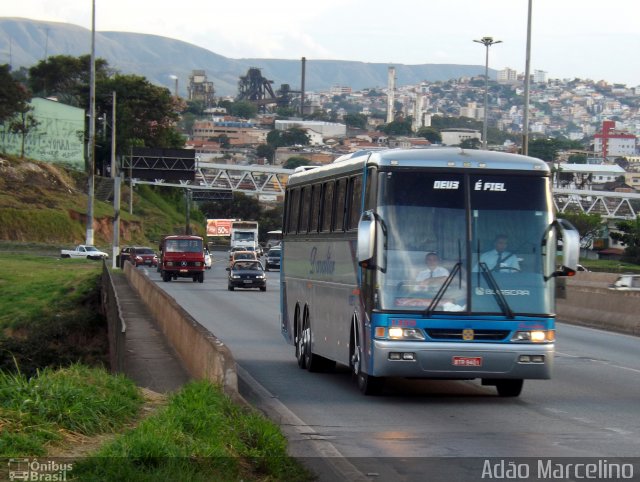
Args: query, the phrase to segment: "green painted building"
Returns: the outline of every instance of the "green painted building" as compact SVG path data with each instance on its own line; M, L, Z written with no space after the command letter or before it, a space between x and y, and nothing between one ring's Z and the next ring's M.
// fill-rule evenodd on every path
M29 104L34 108L31 113L38 123L25 137L25 157L46 162L61 163L80 170L85 170L84 142L85 110L60 103L52 100L40 98L33 98ZM8 133L8 121L4 126L0 125L0 151L19 156L21 153L22 135Z

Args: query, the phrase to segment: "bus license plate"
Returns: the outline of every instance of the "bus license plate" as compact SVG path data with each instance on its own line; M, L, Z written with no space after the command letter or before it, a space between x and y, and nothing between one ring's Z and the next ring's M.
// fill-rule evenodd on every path
M472 357L454 356L452 359L452 365L462 367L482 367L482 357Z

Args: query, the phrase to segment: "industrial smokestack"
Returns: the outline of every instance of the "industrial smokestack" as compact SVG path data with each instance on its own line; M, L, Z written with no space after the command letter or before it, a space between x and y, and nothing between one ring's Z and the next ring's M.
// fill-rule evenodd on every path
M387 123L393 122L394 118L395 88L396 80L396 73L394 67L388 67L388 82L387 105Z
M306 64L306 58L302 56L301 61L302 66L301 79L301 99L300 112L300 116L303 117L304 113L305 91Z

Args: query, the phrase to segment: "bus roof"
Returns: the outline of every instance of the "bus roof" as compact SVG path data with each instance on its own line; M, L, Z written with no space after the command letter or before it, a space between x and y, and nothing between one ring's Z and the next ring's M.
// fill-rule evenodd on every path
M291 174L287 185L296 184L305 180L325 177L329 172L335 174L352 172L362 167L365 162L370 166L387 167L404 167L476 170L502 170L535 171L548 174L549 168L546 162L536 158L515 154L481 150L467 150L459 148L450 148L437 147L417 149L392 149L365 151L359 151L339 158L333 163L303 172Z

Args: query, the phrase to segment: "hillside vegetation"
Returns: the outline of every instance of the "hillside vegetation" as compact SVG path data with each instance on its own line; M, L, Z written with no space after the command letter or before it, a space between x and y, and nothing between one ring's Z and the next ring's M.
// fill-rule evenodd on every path
M85 242L87 204L87 175L56 165L4 156L0 161L0 240L5 242L38 243L59 247ZM121 199L120 245L131 244L148 244L153 246L163 234L185 232L185 209L184 194L179 190L167 188L154 188L144 185L134 186L133 214L129 214L130 189L128 185L123 185ZM94 206L94 232L95 244L103 247L112 244L114 211L112 203L100 201L97 188ZM204 222L199 212L191 213L192 232L201 234L204 230ZM105 178L101 183L109 186L110 180Z

